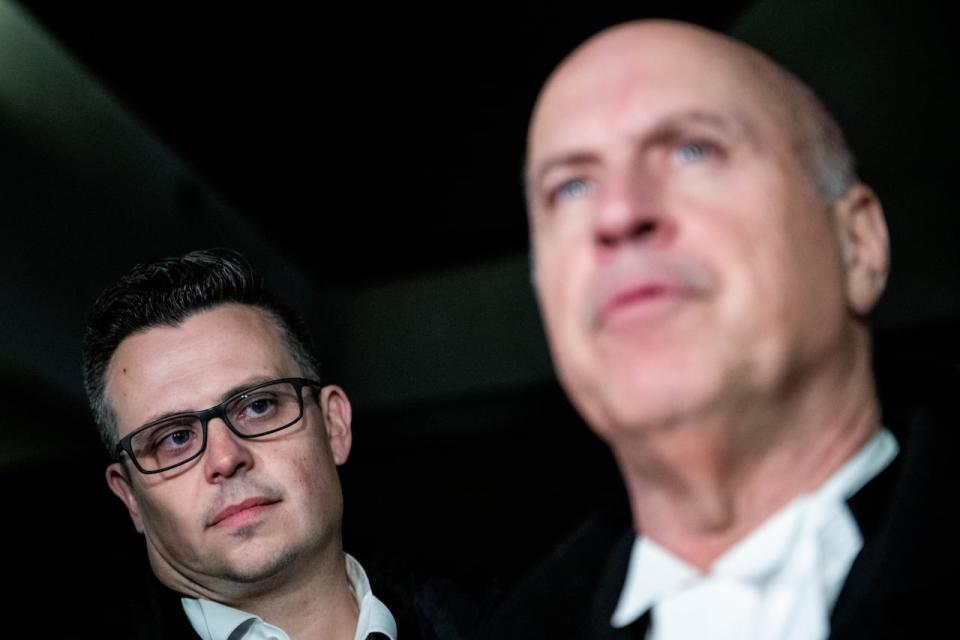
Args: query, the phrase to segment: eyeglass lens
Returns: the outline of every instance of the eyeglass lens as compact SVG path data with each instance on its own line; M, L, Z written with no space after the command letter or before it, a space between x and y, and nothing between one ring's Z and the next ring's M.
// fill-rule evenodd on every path
M288 426L299 419L302 411L301 398L297 388L291 382L282 382L254 389L237 396L224 404L224 417L240 435L252 437ZM145 470L150 471L173 466L199 453L205 447L203 421L198 415L182 414L167 419L137 433L131 440L131 448L138 464Z

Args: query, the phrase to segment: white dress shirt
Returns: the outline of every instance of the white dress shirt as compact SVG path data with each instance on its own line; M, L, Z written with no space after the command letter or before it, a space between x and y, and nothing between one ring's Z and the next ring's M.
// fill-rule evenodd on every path
M884 428L853 457L814 492L797 497L715 561L706 576L648 538L638 536L634 543L624 586L611 622L614 627L626 627L652 608L648 640L708 639L715 640L822 640L829 634L829 615L852 564L864 541L845 501L894 460L899 448L892 434Z
M288 635L281 629L252 614L207 600L184 597L181 603L192 626L203 640L290 640ZM360 608L354 640L366 640L371 633L382 633L391 640L397 640L396 622L387 607L373 595L367 575L358 561L348 554L344 554L348 579Z

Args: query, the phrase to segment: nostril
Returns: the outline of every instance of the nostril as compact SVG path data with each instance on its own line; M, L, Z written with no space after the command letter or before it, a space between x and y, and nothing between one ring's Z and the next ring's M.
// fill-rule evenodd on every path
M656 227L656 223L654 221L650 220L635 225L630 235L635 238L639 238L648 235L654 231Z
M620 231L600 233L597 237L600 244L605 248L612 248L620 244L643 240L648 236L652 235L656 230L658 225L655 220L640 221Z

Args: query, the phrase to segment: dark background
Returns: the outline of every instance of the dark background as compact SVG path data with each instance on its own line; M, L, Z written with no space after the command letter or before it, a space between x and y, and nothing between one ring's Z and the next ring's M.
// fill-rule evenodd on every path
M624 19L655 16L681 18L734 33L782 60L812 83L841 121L858 156L862 174L884 200L893 237L893 275L875 320L881 349L958 359L960 228L953 196L955 44L949 41L946 2L595 2L575 10L545 2L496 7L305 7L282 4L66 2L0 0L0 217L5 243L0 274L0 376L9 400L0 414L0 478L9 507L5 526L15 591L29 601L94 581L101 590L66 603L69 612L82 612L90 598L121 601L137 595L129 582L143 564L142 542L102 480L105 459L84 404L79 375L79 342L87 310L97 294L136 262L224 244L246 252L283 297L305 314L320 344L328 380L343 384L355 404L354 451L344 470L346 548L362 558L388 557L426 573L450 574L471 589L507 584L541 555L619 482L607 454L567 404L553 378L529 283L525 223L520 183L526 121L540 83L563 55L596 30Z

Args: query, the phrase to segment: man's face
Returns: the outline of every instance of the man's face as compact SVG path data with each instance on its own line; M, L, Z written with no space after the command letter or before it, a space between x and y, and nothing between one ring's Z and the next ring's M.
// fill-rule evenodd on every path
M145 534L151 565L165 583L191 593L228 592L237 585L267 584L299 566L313 566L328 553L339 553L342 500L335 466L345 461L350 447L350 408L344 395L336 387L325 387L318 403L312 389L304 387L304 415L298 423L278 433L247 441L233 435L219 418L209 422L207 446L202 458L154 476L141 474L127 461L128 480L120 464L111 465L106 476L111 489L126 503L137 529ZM120 437L157 418L174 412L205 409L223 401L226 393L272 379L302 375L275 327L262 312L252 307L229 304L193 315L179 326L153 328L126 338L114 353L107 374L106 395L115 413ZM251 506L223 519L226 509Z
M792 376L826 357L847 329L844 271L830 208L821 201L800 162L784 119L773 114L774 92L761 91L741 67L688 34L653 34L643 41L613 38L569 62L550 82L541 97L531 125L528 167L532 241L539 298L558 374L568 393L593 427L605 435L643 425L669 424L749 400L759 390L769 395Z

